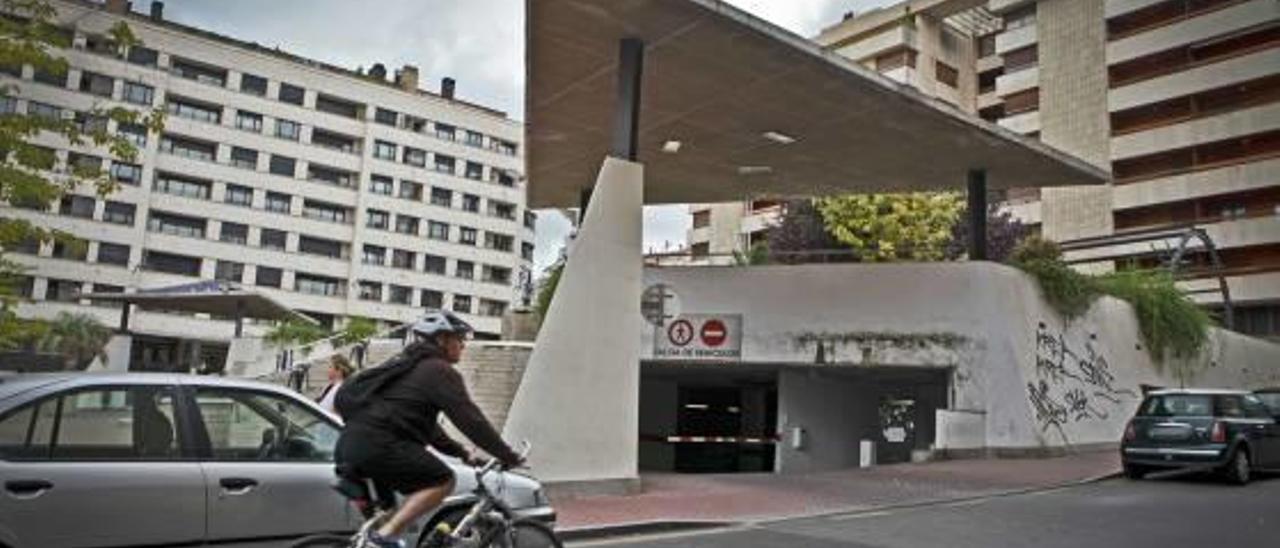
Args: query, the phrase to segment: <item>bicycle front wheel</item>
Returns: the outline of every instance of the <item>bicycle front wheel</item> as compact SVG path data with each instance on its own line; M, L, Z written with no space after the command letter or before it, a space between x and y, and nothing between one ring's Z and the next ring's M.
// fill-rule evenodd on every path
M296 541L290 545L290 548L348 548L353 546L353 539L351 536L332 534L318 534L305 537Z
M551 527L539 521L527 520L518 520L511 525L508 537L490 545L505 548L563 548L562 544L556 537Z

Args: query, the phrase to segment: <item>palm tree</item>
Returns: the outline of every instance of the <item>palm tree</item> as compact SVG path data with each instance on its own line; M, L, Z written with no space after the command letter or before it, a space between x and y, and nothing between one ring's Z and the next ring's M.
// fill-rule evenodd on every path
M112 331L90 314L61 312L49 323L46 331L37 346L40 351L55 353L63 356L65 370L84 370L96 358L100 358L105 365L108 358L104 350L112 335Z

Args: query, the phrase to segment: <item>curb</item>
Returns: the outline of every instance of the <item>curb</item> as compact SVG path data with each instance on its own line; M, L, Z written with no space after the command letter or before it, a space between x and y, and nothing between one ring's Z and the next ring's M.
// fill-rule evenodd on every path
M655 520L596 526L587 526L556 530L556 536L565 541L589 541L650 534L695 532L739 526L757 526L797 520L831 518L860 515L893 510L909 509L1028 494L1086 485L1122 477L1122 470L1081 479L1045 485L1034 486L982 494L947 498L940 498L909 502L861 507L799 515L751 520Z

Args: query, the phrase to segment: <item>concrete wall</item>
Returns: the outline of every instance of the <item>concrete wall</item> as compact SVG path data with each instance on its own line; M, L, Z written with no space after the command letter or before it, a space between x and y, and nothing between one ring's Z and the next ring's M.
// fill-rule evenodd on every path
M640 435L674 435L677 431L678 411L679 413L678 388L676 381L668 379L642 379L640 391L640 408L639 429ZM639 466L641 470L672 470L675 465L675 449L672 444L641 439L639 446Z
M801 371L784 369L779 376L779 432L784 435L777 447L776 471L784 473L798 473L856 467L859 461L859 440L877 438L877 407L876 394L865 385L816 370ZM804 445L797 449L792 444L792 430L798 427L804 429Z

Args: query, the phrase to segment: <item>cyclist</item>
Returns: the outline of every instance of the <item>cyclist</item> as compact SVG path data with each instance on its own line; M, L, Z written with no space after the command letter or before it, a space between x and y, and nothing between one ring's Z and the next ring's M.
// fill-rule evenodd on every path
M469 396L461 376L453 366L460 360L471 326L449 311L433 311L411 326L415 340L403 352L416 363L411 369L378 391L365 410L347 421L337 446L338 465L403 494L405 498L395 514L370 535L369 541L377 547L401 547L399 536L406 527L438 506L454 488L454 477L450 468L424 448L427 444L441 452L473 463L478 461L463 446L443 432L437 421L442 411L471 441L509 467L519 467L521 458L502 439Z

